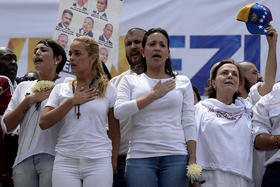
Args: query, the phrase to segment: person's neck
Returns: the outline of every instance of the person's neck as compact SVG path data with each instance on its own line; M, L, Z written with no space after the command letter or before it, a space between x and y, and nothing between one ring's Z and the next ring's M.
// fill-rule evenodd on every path
M144 67L138 64L134 65L132 65L131 64L130 69L137 74L143 73L144 69Z
M146 74L148 77L156 79L163 79L168 78L171 76L167 74L163 71L161 70L148 70L147 68Z
M230 93L232 94L228 93L226 93L218 94L217 92L216 99L223 103L227 105L229 105L233 103L233 95L235 94Z
M77 87L88 87L92 79L92 77L90 76L77 76Z
M54 73L46 74L41 74L39 73L40 80L45 80L54 81L58 78L58 74L57 76L56 72L52 72Z
M248 93L245 88L244 85L241 85L239 88L239 93L242 98L246 99L248 97Z

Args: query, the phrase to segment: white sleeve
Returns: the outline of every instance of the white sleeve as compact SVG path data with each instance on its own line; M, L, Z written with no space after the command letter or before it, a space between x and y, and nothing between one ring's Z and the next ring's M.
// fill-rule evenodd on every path
M119 119L126 119L130 117L132 115L139 111L136 101L136 99L131 100L131 88L127 76L123 77L121 80L117 90L117 99L114 108L114 113L116 118Z
M62 84L57 84L52 90L45 106L45 107L48 106L55 108L59 106L60 104L60 100L59 96L60 90L62 86Z
M116 89L113 84L109 83L107 89L107 91L106 91L108 94L109 104L109 108L113 108L116 100Z
M194 115L194 97L192 88L191 83L188 78L188 80L186 82L186 88L183 93L183 97L182 116L182 124L184 132L186 142L190 140L195 140L196 142L197 138L196 125Z
M253 132L254 138L253 138L254 140L256 136L263 133L270 134L271 134L272 127L269 119L269 115L268 112L265 107L263 103L265 101L264 98L257 102L257 103L253 108L253 120L252 118Z
M257 82L257 83L253 85L250 89L250 93L249 91L247 99L252 105L254 105L260 100L261 96L259 93L258 88L262 83L263 82Z
M20 102L21 94L27 94L25 93L24 92L23 86L26 84L23 83L21 84L19 84L16 89L12 96L7 108L5 111L5 112L2 117L1 122L1 127L4 133L12 133L13 131L13 130L8 132L6 126L5 122L4 121L5 116L10 112L14 110L21 102L21 100Z

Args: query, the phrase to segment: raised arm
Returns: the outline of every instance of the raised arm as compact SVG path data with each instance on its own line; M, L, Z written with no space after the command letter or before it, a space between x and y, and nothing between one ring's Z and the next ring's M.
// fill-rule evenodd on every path
M267 36L266 36L269 48L268 53L266 65L264 78L264 82L258 87L259 94L262 96L266 95L267 93L271 92L272 89L275 83L276 72L277 68L277 64L276 51L278 34L276 30L271 26L270 25L267 29Z
M24 117L28 109L35 103L40 102L44 100L49 97L51 90L46 90L44 91L32 93L31 95L26 95L22 102L13 110L7 113L4 118L4 122L6 126L6 128L8 132L15 129L20 122Z
M115 115L117 119L125 119L129 117L145 107L151 103L155 100L161 97L162 97L170 91L175 88L175 80L169 80L163 83L160 81L157 83L152 91L144 95L132 100L131 97L131 89L129 86L129 82L131 82L125 76L121 81L119 87L118 85L118 89L117 100L115 106Z
M82 104L91 100L94 100L97 95L98 97L98 91L95 90L91 88L82 88L78 90L77 89L74 95L70 97L60 105L59 106L55 108L50 106L46 106L43 111L42 115L41 115L39 124L42 130L47 129L51 127L57 123L60 120L70 111L73 106L80 104ZM49 96L52 97L52 96L53 95Z
M162 84L160 80L158 83L157 83L152 91L136 99L136 102L139 110L140 110L145 107L151 103L155 100L162 97L168 93L170 91L175 88L176 84L175 85L175 80L169 80L167 81L163 83Z

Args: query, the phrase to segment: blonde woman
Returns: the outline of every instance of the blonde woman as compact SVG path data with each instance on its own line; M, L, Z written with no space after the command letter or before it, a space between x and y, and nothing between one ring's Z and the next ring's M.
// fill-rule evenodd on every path
M56 148L56 153L53 172L53 187L81 187L79 186L87 187L91 186L106 187L112 186L113 178L113 169L116 170L119 141L119 128L118 121L114 118L113 109L116 95L114 86L110 85L102 68L102 65L99 59L99 50L97 42L86 36L81 36L74 39L70 47L69 53L72 72L76 75L76 79L69 83L64 83L56 86L51 93L40 120L40 125L42 129L46 129L54 125L58 122L61 127L58 137ZM108 137L106 128L107 118L109 126L109 137Z

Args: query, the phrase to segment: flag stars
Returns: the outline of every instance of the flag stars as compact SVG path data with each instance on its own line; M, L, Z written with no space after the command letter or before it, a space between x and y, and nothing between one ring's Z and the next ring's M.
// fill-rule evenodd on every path
M261 25L258 26L259 29L263 29L263 26Z
M265 22L264 21L264 19L262 18L258 21L261 23Z

